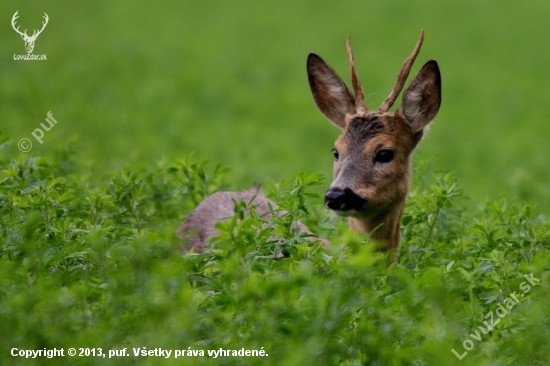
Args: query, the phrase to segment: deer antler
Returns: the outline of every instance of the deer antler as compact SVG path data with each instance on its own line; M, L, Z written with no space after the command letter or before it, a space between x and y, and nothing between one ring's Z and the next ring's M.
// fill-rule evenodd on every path
M418 54L422 44L424 36L424 31L422 30L418 41L411 55L407 58L403 64L396 83L392 91L382 104L378 111L387 112L391 107L397 98L401 91L408 76L413 63L414 63L415 59Z
M11 23L13 28L16 32L22 36L28 37L26 33L26 29L24 32L19 31L19 27L16 28L16 20L18 17L18 11L16 11L12 18L12 19Z
M348 33L347 40L347 50L351 76L353 87L355 94L355 103L356 113L364 113L368 112L368 110L364 100L364 96L360 82L357 76L356 70L355 68L352 50L350 37Z
M33 31L33 34L34 35L30 36L36 38L42 32L46 26L49 20L49 18L46 12L44 16L45 22L42 23L43 25L42 29L38 31Z

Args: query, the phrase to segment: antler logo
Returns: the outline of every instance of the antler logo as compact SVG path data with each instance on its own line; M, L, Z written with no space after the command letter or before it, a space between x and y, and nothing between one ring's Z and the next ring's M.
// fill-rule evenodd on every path
M19 31L19 26L16 27L16 20L18 17L18 10L13 16L11 23L13 28L17 33L21 35L25 43L25 47L28 54L32 53L37 38L47 25L49 19L47 14L44 15L45 22L41 23L43 24L42 29L38 30L34 30L32 35L30 36L27 35L26 30L23 32Z

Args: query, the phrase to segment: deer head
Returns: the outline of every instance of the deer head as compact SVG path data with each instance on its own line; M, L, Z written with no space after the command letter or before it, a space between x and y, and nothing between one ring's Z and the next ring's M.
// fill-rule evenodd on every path
M16 27L16 20L18 17L18 10L13 16L11 23L14 30L19 34L20 34L25 43L25 46L27 53L31 54L34 48L35 42L39 34L43 31L47 24L49 19L47 14L44 15L45 22L41 23L43 24L42 29L38 30L34 30L32 35L30 36L27 35L26 30L23 32L19 31L19 26Z
M316 54L310 54L307 61L307 70L310 87L317 107L330 121L343 130L342 135L336 140L333 150L335 160L333 168L334 179L325 196L324 205L339 215L349 217L350 225L353 229L370 233L372 238L386 241L388 250L398 245L400 221L409 184L409 163L411 154L422 136L425 128L436 115L441 104L441 79L438 64L433 60L427 62L420 70L403 94L401 106L394 112L389 111L402 89L423 41L423 30L412 53L403 65L394 88L378 110L370 111L365 104L363 91L356 72L349 35L347 41L347 49L352 82L354 93L351 93L337 73Z

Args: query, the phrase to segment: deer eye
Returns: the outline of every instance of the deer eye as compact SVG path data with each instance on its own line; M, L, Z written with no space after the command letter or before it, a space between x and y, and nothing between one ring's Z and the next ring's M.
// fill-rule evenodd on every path
M336 162L339 158L339 152L334 148L333 147L332 151L334 155L335 160Z
M383 163L387 163L392 161L394 157L394 152L390 150L382 150L378 152L374 158L374 162Z

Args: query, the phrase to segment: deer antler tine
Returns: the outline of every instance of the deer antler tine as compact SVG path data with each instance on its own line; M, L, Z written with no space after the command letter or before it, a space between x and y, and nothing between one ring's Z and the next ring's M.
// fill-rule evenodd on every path
M16 26L16 20L17 20L19 16L18 15L18 11L16 11L12 18L12 19L11 23L13 28L18 34L23 35L24 33L23 33L19 30L19 26ZM25 34L26 34L26 30L25 29Z
M45 12L45 14L43 18L45 19L45 22L42 22L42 29L39 30L36 35L37 36L42 32L48 23L49 18Z
M364 100L364 96L360 82L357 76L356 70L355 68L350 37L348 33L347 40L347 50L351 76L353 87L355 94L355 101L356 113L366 113L368 110Z
M411 68L420 50L423 41L424 35L424 30L421 30L420 36L414 49L411 55L407 58L403 64L396 83L392 91L382 104L378 111L387 112L391 107L399 95L409 74Z

